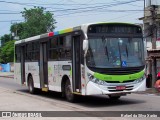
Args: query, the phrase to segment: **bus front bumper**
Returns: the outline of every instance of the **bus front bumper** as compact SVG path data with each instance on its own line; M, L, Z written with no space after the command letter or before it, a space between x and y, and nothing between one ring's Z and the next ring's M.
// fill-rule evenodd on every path
M118 94L122 93L125 94L135 92L141 91L145 91L146 89L146 79L144 79L144 80L138 83L131 82L130 84L123 83L119 83L115 84L116 83L111 83L107 86L101 85L99 85L91 81L88 82L86 89L86 95L96 95L105 94L105 95L109 94L107 95L112 94ZM116 90L117 85L118 86L124 86L127 88L123 90Z

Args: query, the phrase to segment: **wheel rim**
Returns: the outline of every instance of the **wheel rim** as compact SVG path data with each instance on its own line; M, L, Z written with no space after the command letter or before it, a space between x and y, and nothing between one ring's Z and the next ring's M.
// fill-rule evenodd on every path
M32 92L32 87L30 82L29 87L30 92Z
M67 98L71 98L72 97L71 86L72 85L67 85L66 90L66 94Z
M29 91L32 92L33 90L32 82L33 81L29 80Z

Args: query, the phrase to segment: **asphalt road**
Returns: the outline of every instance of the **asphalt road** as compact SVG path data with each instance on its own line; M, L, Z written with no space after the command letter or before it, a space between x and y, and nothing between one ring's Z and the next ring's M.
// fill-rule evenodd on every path
M12 78L6 78L0 77L0 87L14 91L14 93L21 94L22 96L26 96L31 97L40 101L41 101L62 107L70 110L86 111L101 111L101 114L106 114L105 111L160 111L160 104L159 106L160 100L160 96L153 95L139 94L130 94L126 96L122 96L118 101L111 101L108 97L103 95L83 97L79 97L77 103L71 103L67 102L64 98L61 97L61 94L54 92L44 93L46 92L39 92L38 94L34 95L29 94L28 91L27 87L18 85ZM53 106L48 106L49 109L53 108L51 107Z

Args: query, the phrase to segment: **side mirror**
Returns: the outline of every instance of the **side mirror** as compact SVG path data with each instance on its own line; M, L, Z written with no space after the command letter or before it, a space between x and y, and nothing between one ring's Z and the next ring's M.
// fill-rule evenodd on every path
M88 50L88 40L83 40L83 49L84 51Z

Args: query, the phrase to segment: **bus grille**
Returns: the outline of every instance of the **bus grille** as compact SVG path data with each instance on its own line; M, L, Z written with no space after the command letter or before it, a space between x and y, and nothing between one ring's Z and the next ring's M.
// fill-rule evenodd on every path
M136 81L134 80L130 80L128 81L122 81L124 82L116 81L106 81L106 83L128 83Z
M109 92L113 92L122 91L131 91L132 90L134 86L126 86L126 89L122 90L116 90L116 86L111 86L113 87L107 87Z
M117 92L128 91L128 92L134 89L134 85L133 84L131 85L119 85L105 86L100 86L101 89L106 90L110 92ZM116 87L118 86L125 86L125 89L121 90L117 90Z

